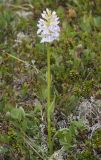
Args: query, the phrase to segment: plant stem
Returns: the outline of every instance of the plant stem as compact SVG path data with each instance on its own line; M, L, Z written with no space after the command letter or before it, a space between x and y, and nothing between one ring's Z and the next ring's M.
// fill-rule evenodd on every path
M50 51L48 48L47 59L47 66L48 64L47 68L48 66L47 75L47 115L48 129L48 146L50 154L52 154L53 146L52 146L51 131L51 115L50 111L51 99L50 97L51 93L51 78L50 63Z

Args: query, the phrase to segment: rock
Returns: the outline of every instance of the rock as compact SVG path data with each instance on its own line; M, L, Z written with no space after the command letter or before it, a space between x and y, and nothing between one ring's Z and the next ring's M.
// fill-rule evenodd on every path
M78 115L76 115L78 118L79 121L81 119L84 125L86 126L89 131L91 131L90 137L92 137L92 135L95 131L96 130L99 128L101 128L101 108L97 107L101 105L101 101L99 102L98 100L94 100L93 98L93 102L91 98L91 100L84 99L81 104L77 107L77 112L76 114Z

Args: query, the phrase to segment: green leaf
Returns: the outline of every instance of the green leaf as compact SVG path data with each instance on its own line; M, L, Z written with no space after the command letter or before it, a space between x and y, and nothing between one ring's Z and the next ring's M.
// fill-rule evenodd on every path
M55 96L53 100L54 101L52 101L50 106L48 108L48 114L51 116L53 114L55 106Z
M101 25L101 17L99 16L95 17L94 17L93 21L94 19L94 24L96 27L100 27Z
M73 138L71 133L69 129L67 128L62 128L64 129L60 129L56 134L59 139L61 145L62 145L67 149L69 149L71 147Z
M40 102L38 101L37 105L36 105L34 110L34 114L38 114L37 113L41 112L42 108L42 106Z
M10 113L12 119L18 120L20 123L21 120L25 118L25 113L23 108L21 107L19 108L13 108Z
M60 130L56 132L55 136L57 136L60 142L60 144L64 146L64 148L68 150L69 149L72 147L74 139L75 139L75 137L78 133L77 129L80 128L78 129L82 129L83 125L80 121L72 121L69 128L65 128L61 129Z
M91 15L88 16L86 15L85 14L80 25L81 29L86 32L91 32L92 29L91 24L92 22Z
M72 121L71 125L73 125L78 128L82 128L83 126L82 122L80 121Z

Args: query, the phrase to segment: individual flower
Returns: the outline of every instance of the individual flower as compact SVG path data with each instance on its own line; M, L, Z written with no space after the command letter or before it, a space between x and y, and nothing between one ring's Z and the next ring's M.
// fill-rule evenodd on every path
M57 16L55 11L52 12L52 11L47 8L45 12L44 10L42 14L41 13L42 18L40 18L37 25L38 29L37 33L40 38L41 36L41 43L48 42L53 42L53 41L58 39L59 37L60 28L59 25L60 21L59 23L59 18Z

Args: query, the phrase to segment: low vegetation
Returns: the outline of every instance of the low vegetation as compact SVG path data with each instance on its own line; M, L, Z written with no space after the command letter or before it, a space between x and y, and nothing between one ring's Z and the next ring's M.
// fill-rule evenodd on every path
M101 160L101 0L53 0L7 0L0 0L0 160L78 160ZM60 35L58 41L53 41L48 47L44 44L40 43L40 39L37 34L37 24L42 12L42 11L48 8L55 11L60 21ZM49 147L48 138L49 130L47 122L47 50L51 51L51 57L50 61L51 69L51 98L52 102L49 110L51 122L50 130L52 139L51 140L53 151L50 152Z

